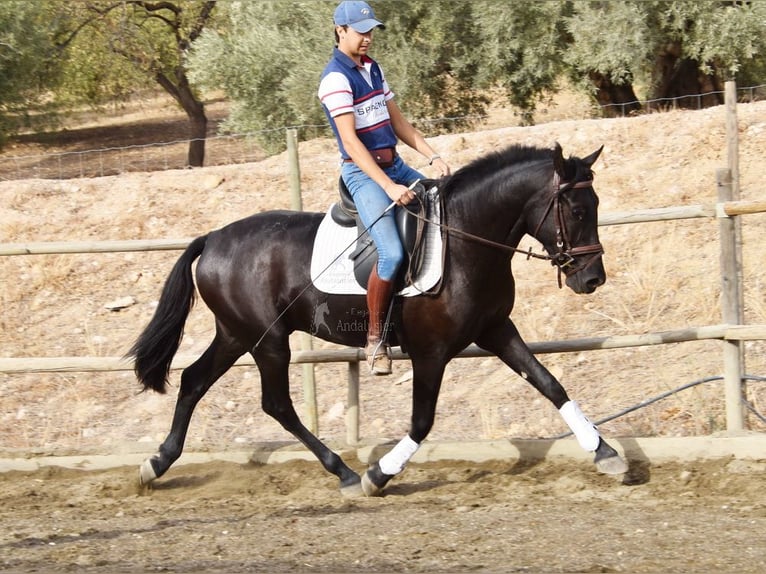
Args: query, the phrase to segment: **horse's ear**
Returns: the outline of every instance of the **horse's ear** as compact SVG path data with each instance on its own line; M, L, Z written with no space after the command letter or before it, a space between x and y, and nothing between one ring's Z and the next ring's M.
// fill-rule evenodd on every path
M582 160L588 167L591 167L596 161L600 155L603 150L604 146L603 145L590 155Z
M563 181L565 178L563 153L561 145L556 141L553 150L553 156L554 170Z

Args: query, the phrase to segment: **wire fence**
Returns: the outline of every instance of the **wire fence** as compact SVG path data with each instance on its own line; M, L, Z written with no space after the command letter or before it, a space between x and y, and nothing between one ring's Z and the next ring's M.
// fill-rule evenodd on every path
M597 106L604 112L611 116L618 115L624 117L634 114L633 110L639 107L642 113L673 110L681 108L686 109L701 109L711 106L710 102L723 103L724 91L717 90L698 94L686 95L664 98L607 104ZM766 85L761 84L753 87L737 88L738 102L743 103L748 103L766 99ZM613 110L619 110L620 114L615 114Z
M0 181L28 179L47 179L60 180L76 178L100 177L138 171L145 172L188 168L187 153L191 139L180 139L161 143L151 142L144 144L28 155L0 155ZM243 134L211 135L205 139L205 166L230 165L259 161L269 156L258 143L260 136L297 128L301 140L333 136L328 125L301 125L299 126L274 127ZM667 111L677 109L701 109L709 106L710 99L723 102L724 91L714 91L701 94L601 105L593 108L596 115L615 117L635 115L635 108L639 107L645 112ZM490 117L477 115L416 120L415 124L427 131L429 127L438 126L442 131L448 125L463 126L469 125L479 129ZM766 84L737 89L738 101L745 103L766 100ZM581 119L593 117L583 110Z

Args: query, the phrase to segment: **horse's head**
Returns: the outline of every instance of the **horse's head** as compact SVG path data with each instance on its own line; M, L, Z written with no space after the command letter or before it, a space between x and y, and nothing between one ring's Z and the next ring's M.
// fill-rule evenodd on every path
M567 286L577 293L592 293L607 281L602 259L603 249L599 241L597 209L599 201L593 187L593 174L591 168L601 153L603 146L584 159L574 158L564 159L560 145L556 143L553 153L554 174L553 182L536 210L539 223L532 235L542 243L552 262L559 270L559 281L561 285L561 274L565 274Z

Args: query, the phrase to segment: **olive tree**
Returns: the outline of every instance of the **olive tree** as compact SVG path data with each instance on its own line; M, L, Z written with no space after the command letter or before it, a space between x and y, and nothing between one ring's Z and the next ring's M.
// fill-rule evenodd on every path
M275 151L281 149L285 140L282 128L295 125L318 125L324 123L324 117L316 97L316 91L320 74L333 46L332 25L333 4L328 2L232 2L226 4L222 14L224 21L219 28L206 30L195 43L189 57L189 78L203 89L214 90L223 89L231 102L230 116L221 125L223 130L242 133L252 133L265 149Z
M86 96L94 102L105 97L115 97L123 90L129 93L132 85L140 81L143 86L149 80L156 83L174 99L187 115L190 123L188 162L190 166L203 166L208 123L203 102L188 78L186 60L192 44L210 22L216 5L216 0L70 0L64 4L51 2L59 7L61 16L68 24L59 32L56 42L60 50L66 57L66 75L69 92ZM124 73L126 63L131 66L131 73ZM119 65L109 66L119 60Z
M296 125L326 126L327 122L316 95L321 73L331 56L334 44L333 15L337 1L276 2L233 2L226 5L226 24L219 29L206 31L195 44L189 60L191 79L206 89L223 88L232 102L231 115L223 126L226 130L252 133L266 149L279 150L284 144L284 134L274 128ZM386 29L374 31L372 56L380 62L404 112L415 122L418 118L461 117L483 112L485 101L482 94L473 89L479 53L462 39L473 35L472 4L453 0L438 2L413 0L407 3L389 2L372 2L377 16L386 23ZM422 126L427 132L443 129L436 121Z
M56 81L57 70L54 64L57 53L52 37L52 29L44 15L36 5L23 0L6 0L0 3L0 143L25 122L30 102L39 101Z
M711 0L677 0L670 2L662 0L610 2L595 2L578 0L573 3L573 13L564 20L570 36L567 50L564 54L569 76L591 91L600 104L621 104L606 110L615 112L619 109L631 111L641 107L636 96L637 86L643 87L645 99L658 101L660 106L694 107L721 104L723 82L732 78L744 82L755 80L765 72L763 62L766 55L766 3Z

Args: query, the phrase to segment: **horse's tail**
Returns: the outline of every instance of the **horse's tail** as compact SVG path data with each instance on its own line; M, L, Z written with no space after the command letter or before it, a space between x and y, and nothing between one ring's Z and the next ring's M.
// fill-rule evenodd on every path
M152 389L159 393L164 393L168 378L172 360L177 351L183 336L184 326L189 313L195 302L195 287L191 270L192 263L203 251L208 235L194 239L174 265L164 285L158 305L152 318L125 357L134 359L134 372L145 390Z

